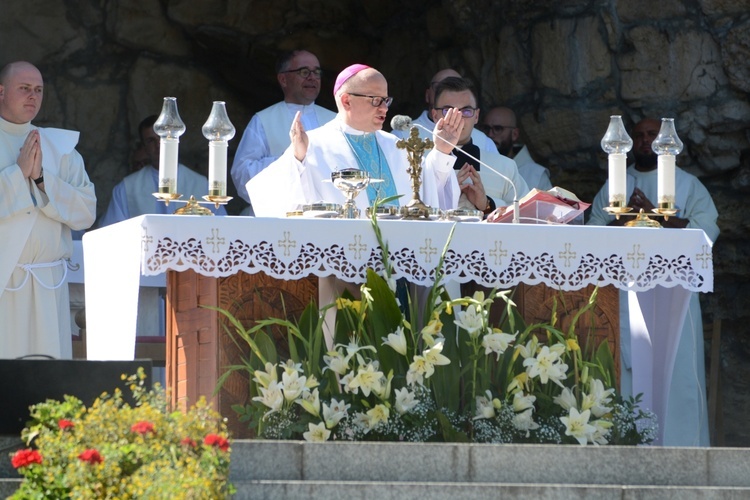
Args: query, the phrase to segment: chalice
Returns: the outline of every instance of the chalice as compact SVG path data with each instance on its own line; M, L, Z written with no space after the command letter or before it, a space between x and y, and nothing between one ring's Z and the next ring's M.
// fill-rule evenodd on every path
M360 210L358 209L354 200L361 191L367 188L371 181L369 174L365 171L357 169L342 169L331 174L331 180L335 187L344 193L346 201L342 208L342 217L346 219L356 219L360 217Z

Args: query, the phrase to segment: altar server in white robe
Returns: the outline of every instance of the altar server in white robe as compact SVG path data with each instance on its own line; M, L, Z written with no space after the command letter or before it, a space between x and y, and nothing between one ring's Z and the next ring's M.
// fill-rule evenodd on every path
M139 135L141 144L147 155L148 159L145 166L127 176L114 187L108 208L97 223L97 227L102 227L145 214L172 214L177 207L173 204L167 205L152 195L158 190L158 172L160 148L160 138L152 128L158 118L156 114L143 119L139 125ZM177 192L183 195L183 199L188 199L191 195L200 200L203 196L208 194L208 180L205 176L180 163L178 167L177 180ZM213 204L205 206L218 215L226 215L226 210L222 204L217 208Z
M298 114L295 118L290 133L291 145L280 158L248 182L247 186L257 216L281 216L304 205L321 202L343 204L346 196L330 182L332 173L341 169L354 168L368 171L371 177L384 180L373 185L355 199L362 216L375 199L397 194L402 196L398 201L402 206L410 201L412 192L406 151L396 147L398 138L381 130L392 98L388 96L388 87L385 77L378 71L365 65L355 64L343 70L336 80L334 91L338 112L336 119L312 131L305 130ZM434 147L423 159L421 198L427 205L444 209L456 207L460 191L452 166L456 159L450 154L452 147L439 139ZM448 113L434 126L447 140L456 141L463 125L460 112L456 110Z
M0 239L0 358L14 358L30 355L43 355L58 358L72 358L69 299L66 279L67 261L73 250L71 231L87 229L95 221L96 209L95 190L86 173L82 157L75 149L80 133L61 129L42 129L31 124L42 104L44 85L41 72L29 62L13 62L0 70Z
M664 429L664 446L709 446L708 416L707 412L703 332L699 297L697 293L691 293L688 314L685 320L677 350L671 381L666 420L660 423ZM660 130L660 121L646 118L637 123L633 130L633 155L636 162L627 168L627 187L628 205L638 212L642 207L645 213L651 213L658 195L657 176L657 156L650 146ZM666 228L691 228L702 229L713 242L720 234L717 223L718 213L707 189L695 176L677 167L675 174L676 207L680 210L677 215L666 220L659 218L659 222ZM632 369L630 351L630 328L628 318L627 294L620 293L621 350L622 369L621 382L623 395L629 395L632 391ZM602 209L608 205L608 184L606 182L594 199L588 224L599 225L621 225L629 219L621 217L619 221Z
M533 160L527 145L517 145L520 135L520 130L517 124L517 119L513 110L506 107L498 106L490 109L483 116L482 129L495 144L499 153L514 160L519 171L530 189L537 189L546 191L552 188L549 170Z
M231 169L231 175L239 196L252 205L242 212L242 215L253 215L252 204L245 186L250 179L281 156L290 144L289 130L296 113L300 112L300 118L306 130L311 130L330 121L336 116L334 112L315 104L321 88L322 72L318 58L307 50L293 50L282 53L277 64L277 80L285 97L282 101L260 111L253 116L246 128L236 151Z
M458 147L452 152L456 157L454 165L462 192L458 207L479 210L487 214L493 211L496 207L512 205L515 197L519 199L528 193L529 189L525 181L519 172L514 161L494 151L482 150L473 143L472 132L479 118L480 111L477 105L477 100L473 85L469 80L456 77L449 77L442 80L435 88L435 107L432 111L433 120L437 121L451 110L458 111L463 118L464 127L456 143ZM494 171L490 170L466 154L466 153L489 165Z
M435 106L435 90L438 84L446 78L451 77L463 77L455 69L447 68L439 71L433 75L425 92L425 102L426 108L418 117L413 119L412 123L420 125L425 128L417 127L417 129L421 138L431 138L429 131L434 129L435 123L433 119L432 111ZM477 128L473 128L471 132L472 142L484 151L495 152L496 148L493 141L487 135ZM394 130L394 135L403 138L408 138L409 130L402 131Z

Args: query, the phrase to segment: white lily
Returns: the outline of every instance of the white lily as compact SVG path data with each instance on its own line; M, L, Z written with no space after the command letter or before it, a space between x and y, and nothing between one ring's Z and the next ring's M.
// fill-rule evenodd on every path
M531 430L539 429L539 425L533 420L533 409L530 408L522 412L514 414L513 423L515 428L521 431L526 431L526 437L528 437Z
M475 415L474 420L481 419L490 419L495 417L495 409L490 391L488 389L486 392L486 396L476 396L476 411Z
M300 404L307 412L316 417L320 417L320 402L318 389L315 389L311 392L305 392L300 399L295 400L295 403Z
M554 398L553 397L553 402L557 404L562 407L566 411L577 407L577 402L573 392L567 387L562 390L560 394Z
M279 366L287 373L301 373L303 372L301 363L295 363L290 359L285 363Z
M500 332L493 333L484 335L482 345L485 349L485 354L496 353L496 361L506 351L510 344L512 342L516 339L516 335Z
M596 445L605 445L609 443L610 430L614 423L604 419L598 419L590 423L596 429L590 437L592 443Z
M574 408L570 408L568 417L560 417L561 422L565 425L566 428L565 435L574 437L581 445L586 445L589 439L597 429L588 423L590 416L590 411L586 410L580 413Z
M354 413L353 423L354 425L364 431L364 433L368 433L372 428L371 424L371 420L370 416L366 414L361 412Z
M281 409L284 401L284 397L281 385L277 382L272 382L268 388L260 387L261 395L253 398L254 401L259 401L270 409L272 413Z
M371 409L367 412L371 429L375 427L380 423L386 423L390 415L389 409L383 404L377 404Z
M369 363L365 366L359 368L357 374L350 380L348 385L351 391L357 394L357 390L361 390L365 396L369 396L371 392L380 393L382 390L382 384L384 377L383 372L377 371L373 363Z
M344 375L349 369L348 359L345 358L342 354L337 351L329 351L328 354L323 356L323 359L326 366L323 370L323 372L330 369L330 370L339 375Z
M307 390L305 386L306 382L306 376L298 376L298 372L294 371L285 371L282 375L282 383L284 398L288 401L293 401L299 397L303 392Z
M526 358L523 363L523 366L527 367L527 372L530 378L539 377L540 381L545 384L550 380L563 388L561 381L567 377L567 365L561 361L559 352L551 351L548 346L543 346L535 357Z
M415 393L411 392L406 388L398 389L394 390L395 396L395 407L397 412L402 415L408 413L416 407L419 401L415 399Z
M514 396L513 401L513 408L516 413L522 412L528 409L533 409L536 397L532 395L523 396L525 395L521 392L517 392Z
M436 366L442 366L450 364L450 359L445 356L441 354L443 347L443 341L435 343L435 345L428 349L423 352L424 359L430 364Z
M407 373L407 383L410 385L418 384L423 386L425 378L429 378L434 372L434 366L426 360L424 356L419 355L415 355Z
M403 328L402 326L399 326L394 333L388 334L387 339L383 341L383 345L388 345L398 353L405 356L407 351L407 343Z
M306 441L311 442L323 442L327 441L331 434L331 431L328 430L322 422L318 424L309 423L308 426L309 430L303 433L303 437Z
M322 406L323 419L327 428L330 429L336 426L343 418L347 416L347 412L350 406L349 405L332 398L330 406L325 403Z
M596 417L599 418L612 411L612 407L606 406L612 402L611 397L615 390L613 389L604 390L604 386L601 380L591 378L589 382L589 393L584 395L583 401L581 406L583 410L590 409L592 414Z
M269 362L265 363L265 370L255 370L253 373L254 376L253 381L259 384L263 387L268 388L271 383L278 381L278 374L276 369L276 365Z
M484 314L480 311L478 306L471 305L460 311L456 311L456 315L455 324L460 327L466 330L471 338L476 338L484 328Z

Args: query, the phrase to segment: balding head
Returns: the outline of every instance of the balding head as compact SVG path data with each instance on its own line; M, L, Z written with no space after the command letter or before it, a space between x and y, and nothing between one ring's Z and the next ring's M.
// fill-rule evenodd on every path
M33 64L23 61L18 61L9 64L0 70L0 116L9 122L19 124L29 122L35 118L41 106L43 97L43 80L40 72Z
M7 81L15 74L21 71L25 70L39 73L39 70L32 64L28 62L24 61L17 61L9 63L0 70L0 85L6 85Z
M343 83L336 94L336 102L340 118L348 125L363 132L373 132L377 130L381 130L384 123L388 108L385 102L381 102L378 106L372 106L373 97L388 98L388 88L386 79L380 72L373 68L368 68L360 71Z
M455 69L447 68L439 71L433 75L425 92L425 102L427 105L429 115L431 110L434 106L435 99L434 90L438 83L449 77L461 78L461 75Z

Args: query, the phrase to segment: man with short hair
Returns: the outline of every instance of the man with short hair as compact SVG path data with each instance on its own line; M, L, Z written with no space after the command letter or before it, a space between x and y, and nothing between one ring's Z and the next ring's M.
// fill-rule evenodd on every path
M250 179L281 156L289 145L289 131L294 117L299 111L301 120L306 130L317 128L335 117L335 113L313 103L320 93L322 71L317 57L307 50L294 50L282 54L277 65L277 79L284 95L284 100L255 114L247 126L237 149L231 169L231 175L238 193L245 200L251 205L243 214L252 214L252 204L245 186Z
M96 225L102 227L145 214L168 214L175 211L174 203L168 206L162 201L152 195L158 191L158 175L160 151L160 138L152 128L159 116L151 115L142 120L139 125L140 148L144 150L147 156L146 166L128 175L113 188L112 195L107 209ZM177 180L177 193L182 194L185 199L194 196L198 199L208 194L208 180L205 176L180 163L178 167ZM224 206L220 205L218 209L213 205L207 205L216 215L227 215Z
M691 293L688 312L681 333L671 380L666 420L660 423L664 429L664 446L709 446L708 417L707 411L702 318L698 293ZM628 205L638 212L642 209L650 214L658 193L658 181L657 156L651 146L660 131L660 121L647 118L638 122L633 128L633 144L632 155L635 162L627 168L626 194L629 198ZM679 210L677 215L658 219L664 228L701 228L712 242L720 235L717 223L718 213L708 191L694 175L675 167L675 206ZM627 295L620 293L621 353L622 366L621 383L623 396L628 396L632 391L632 372L630 350L630 330ZM611 216L603 208L608 205L608 182L606 182L591 204L591 214L587 224L622 226L629 218Z
M290 133L292 143L282 157L248 182L247 187L258 215L281 216L304 205L323 201L329 203L344 203L346 197L330 182L332 173L342 169L352 168L368 171L372 178L382 179L355 199L363 217L376 198L385 198L391 195L403 195L398 202L403 205L410 201L411 179L407 172L409 166L406 151L395 146L398 140L394 135L381 131L392 99L388 94L387 80L380 72L366 65L356 64L343 70L337 78L334 90L338 113L335 119L314 130L307 132L298 113L293 122ZM455 208L460 192L453 170L454 157L450 155L452 147L439 139L434 147L423 159L421 198L427 205L438 208ZM451 110L435 124L435 130L449 141L456 141L463 126L460 111Z
M520 200L529 190L526 183L519 173L513 160L501 155L496 151L484 151L473 143L473 129L478 120L480 112L473 84L468 80L457 77L447 77L436 86L432 114L433 121L438 121L451 110L459 112L462 117L464 126L456 143L458 147L452 151L456 157L454 168L457 172L457 179L462 192L458 207L481 210L487 215L498 206L512 205L516 195ZM496 171L491 171L470 156L481 160Z
M523 145L520 149L516 147L520 134L515 113L510 108L498 106L492 108L483 115L482 129L495 144L499 153L514 160L520 173L530 189L548 190L553 187L550 178L549 170L533 160L527 146Z
M425 100L426 108L422 112L419 117L413 120L413 124L418 124L425 128L417 127L421 138L433 138L429 132L434 129L435 123L433 119L432 111L435 105L435 90L437 85L446 78L451 77L463 78L455 69L447 68L439 71L433 75L425 92ZM480 149L488 151L496 151L495 145L480 129L474 128L471 133L472 140ZM410 130L404 131L393 131L394 135L403 138L408 137Z
M21 61L7 64L0 72L0 238L0 358L15 358L30 355L41 355L67 359L72 358L69 293L66 280L68 260L74 252L71 231L87 229L95 221L96 209L95 190L87 175L81 155L75 149L80 133L66 130L36 127L30 123L38 115L43 99L44 83L40 71L31 63Z

